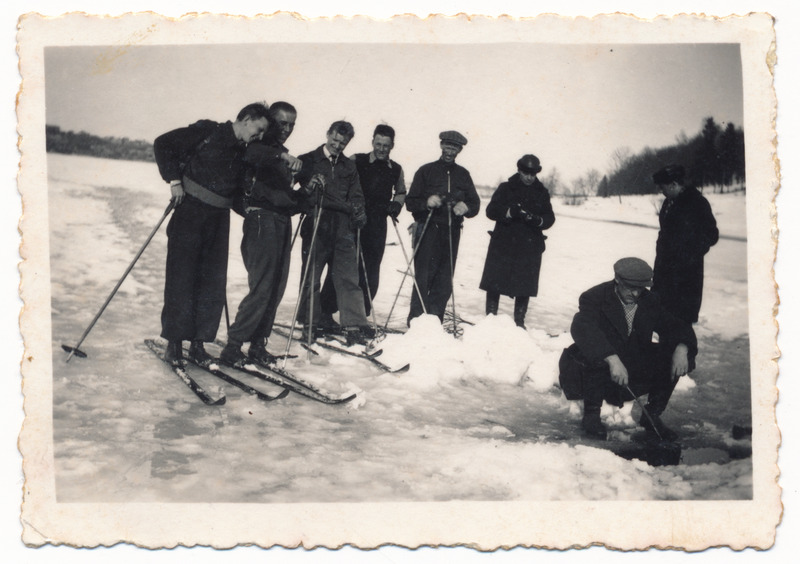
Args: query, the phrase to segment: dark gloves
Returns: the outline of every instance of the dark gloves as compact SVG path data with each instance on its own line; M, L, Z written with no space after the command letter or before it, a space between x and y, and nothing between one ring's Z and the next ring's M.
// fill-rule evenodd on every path
M387 215L395 219L396 219L402 210L403 204L399 202L392 200L387 205L386 212L387 210Z
M360 230L366 225L367 221L367 216L363 205L359 204L352 204L350 217L351 221L351 226L353 229Z
M516 203L509 208L508 213L509 217L513 219L520 219L527 223L537 227L541 226L543 223L543 219L541 216L534 214L523 208L520 203Z
M541 216L529 213L528 213L524 220L525 222L534 226L535 227L541 227L543 224L543 219Z
M524 219L531 214L524 209L520 203L515 203L508 209L508 214L511 219Z

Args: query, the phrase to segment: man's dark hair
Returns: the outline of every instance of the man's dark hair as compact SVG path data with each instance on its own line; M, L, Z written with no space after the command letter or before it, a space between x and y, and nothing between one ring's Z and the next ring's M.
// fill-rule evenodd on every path
M346 121L341 120L333 122L329 128L327 134L337 133L350 139L354 136L354 130L353 125Z
M394 143L395 134L395 130L391 126L384 124L380 124L376 126L373 134L373 138L378 135L389 137Z
M237 117L237 121L242 121L245 117L249 117L252 119L259 119L264 118L269 119L269 106L264 102L256 102L248 105L241 109Z
M272 104L269 108L269 118L271 123L274 122L278 112L282 111L293 114L297 115L297 111L295 107L291 104L287 102L283 101L277 101Z

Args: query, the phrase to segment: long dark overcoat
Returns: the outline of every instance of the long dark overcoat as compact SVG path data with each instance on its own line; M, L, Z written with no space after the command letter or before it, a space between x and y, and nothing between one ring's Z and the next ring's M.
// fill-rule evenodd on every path
M657 241L652 292L659 294L663 306L679 318L691 323L697 322L703 294L704 258L710 247L717 243L719 234L709 203L695 188L687 187L673 200L664 200L659 216L660 229Z
M542 232L552 226L555 220L548 191L538 179L529 187L522 183L519 174L515 174L499 186L486 209L487 216L496 222L491 238L480 284L482 290L509 296L536 296L538 292L538 285L542 254L545 249L545 237ZM519 218L510 219L505 216L509 208L518 203L529 212L542 218L542 226L537 221L527 222Z

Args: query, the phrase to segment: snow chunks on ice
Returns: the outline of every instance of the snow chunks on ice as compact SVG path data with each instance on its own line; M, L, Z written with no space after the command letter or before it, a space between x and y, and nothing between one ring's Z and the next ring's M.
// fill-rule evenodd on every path
M547 391L557 382L558 372L557 367L559 355L566 344L562 336L552 337L543 331L532 329L527 331L517 327L508 315L491 315L477 321L475 325L463 324L464 333L460 340L445 332L437 317L430 315L424 315L412 320L410 328L404 335L390 335L380 344L384 352L382 360L390 365L411 364L409 372L400 376L405 385L423 389L462 379L473 379L510 384L530 382L537 391Z

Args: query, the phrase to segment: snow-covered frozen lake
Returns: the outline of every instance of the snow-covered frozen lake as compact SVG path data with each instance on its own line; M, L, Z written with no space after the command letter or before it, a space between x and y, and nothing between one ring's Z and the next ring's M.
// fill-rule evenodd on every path
M612 277L611 264L622 256L636 255L652 263L657 233L657 196L593 199L578 207L554 199L557 222L549 232L538 298L532 299L525 332L515 327L510 317L512 300L501 298L501 316L484 318L484 294L478 287L492 223L482 214L466 221L456 271L455 297L459 315L475 323L456 341L429 318L420 318L405 335L391 335L382 342L382 360L391 365L412 364L407 374L384 374L363 360L326 353L310 361L299 347L286 368L336 395L358 390L359 398L344 406L326 406L295 395L266 404L203 372L193 372L206 389L227 393L226 406L205 407L142 343L159 335L167 235L162 227L82 347L90 357L65 363L61 343L74 344L165 209L169 192L152 164L48 154L48 174L53 338L53 419L58 502L273 502L636 499L748 499L753 495L749 443L731 438L732 425L751 425L744 196L708 195L723 237L706 258L705 296L697 331L701 343L697 371L682 380L663 419L683 433L684 464L656 468L620 457L579 436L580 406L564 399L557 387L557 358L570 341L568 330L581 291ZM399 286L405 261L391 226L375 308L382 325ZM247 290L239 249L241 219L232 215L228 300L232 313ZM604 407L604 416L617 442L630 441L639 413L629 404L622 411ZM295 248L290 282L277 318L289 321L299 286L299 250ZM412 286L407 280L390 325L403 327ZM408 248L409 213L400 215L401 237ZM284 350L285 339L275 336L268 347L275 353ZM278 389L238 374L242 379L272 394Z

